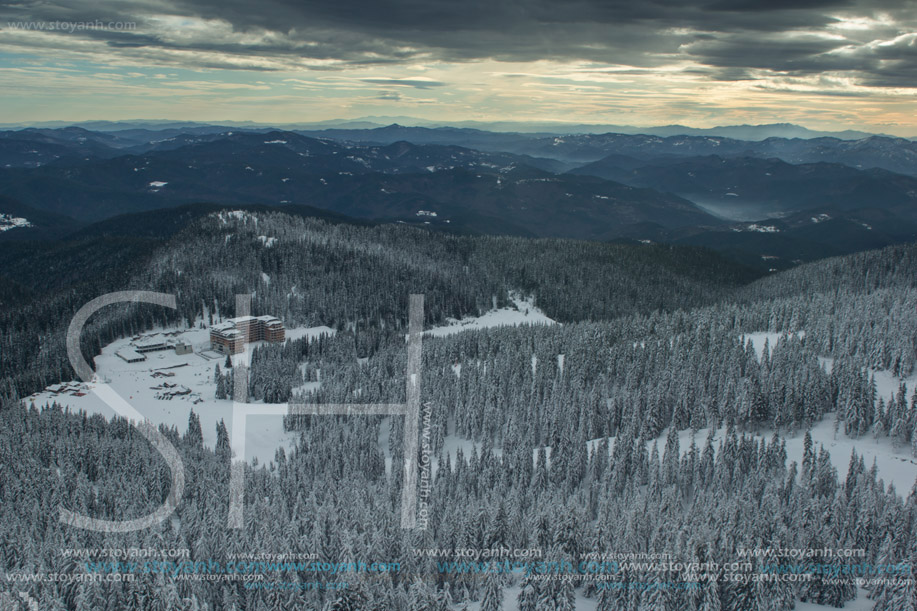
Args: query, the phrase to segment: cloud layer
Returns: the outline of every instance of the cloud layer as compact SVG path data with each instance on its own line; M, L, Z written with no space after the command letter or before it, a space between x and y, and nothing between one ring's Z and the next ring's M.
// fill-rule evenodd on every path
M364 1L358 0L264 0L254 4L247 0L77 0L63 5L42 0L24 0L0 6L0 49L6 57L32 57L51 66L55 59L110 65L298 75L300 88L346 84L376 100L404 100L406 92L453 92L471 100L487 96L475 86L503 95L493 78L507 83L534 78L544 90L579 87L580 94L619 94L625 90L672 93L674 84L683 84L682 96L733 83L743 91L853 97L911 96L917 93L917 3L912 0L652 0L639 2L614 0L533 0L444 2L427 0ZM467 65L490 66L502 63L522 70L489 70L476 84ZM101 24L95 28L49 29L38 24ZM318 74L336 75L322 82Z

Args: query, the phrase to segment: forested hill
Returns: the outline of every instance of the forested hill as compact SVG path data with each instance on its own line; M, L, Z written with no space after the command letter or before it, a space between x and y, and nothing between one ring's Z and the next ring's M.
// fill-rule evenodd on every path
M172 214L187 224L181 229L167 218L157 218L155 236L114 238L107 230L88 231L77 241L41 245L3 244L6 267L0 275L11 289L4 294L5 309L0 319L5 349L0 357L0 374L22 394L70 375L63 353L63 330L76 308L101 293L129 288L177 293L179 313L137 306L128 317L117 307L101 314L84 338L87 354L95 354L107 341L159 324L178 324L218 314L232 315L235 293L254 293L254 310L278 314L292 325L398 329L405 322L407 294L425 292L428 324L480 314L508 303L508 290L534 297L535 304L557 322L612 320L626 315L689 309L724 302L744 303L832 291L914 283L915 247L901 246L813 263L756 281L755 273L702 248L599 243L570 240L448 235L402 225L363 226L267 210L210 210L189 215L187 209L159 213L160 217ZM115 221L117 226L139 225L129 216ZM44 346L37 355L33 346Z
M355 322L372 326L392 313L402 319L407 292L427 292L429 323L480 313L505 304L508 289L534 295L539 306L558 321L612 318L630 313L689 307L712 302L730 290L755 278L756 274L703 249L648 245L628 245L553 239L453 236L397 225L361 227L275 213L253 215L234 211L209 216L173 239L150 268L149 276L139 281L169 287L168 269L182 269L182 292L196 298L184 301L199 314L197 296L211 304L215 298L224 310L232 300L231 292L253 292L263 308L279 311L294 322L310 322L307 317L318 313L324 324L341 325Z
M401 225L363 226L267 211L226 211L189 218L186 228L171 235L172 222L156 218L160 237L147 235L142 225L134 231L142 236L114 237L106 231L88 231L77 241L37 245L26 243L1 245L6 266L0 277L17 289L3 296L8 306L0 316L4 347L0 361L0 376L23 394L70 375L63 353L64 328L78 306L105 292L130 288L177 293L180 312L138 306L129 317L117 308L99 314L84 336L87 354L95 354L107 341L159 324L175 324L215 313L232 316L235 293L255 293L254 309L275 313L292 325L323 324L341 328L399 327L405 320L408 293L425 293L428 324L480 313L506 304L510 289L534 296L538 305L557 321L608 319L627 314L710 304L755 277L755 273L701 248L595 243L566 240L454 236ZM129 225L133 219L124 216L116 225ZM187 209L173 212L187 217Z
M740 299L748 301L821 292L836 292L842 290L851 290L857 292L867 292L880 289L904 289L917 287L917 247L913 244L904 244L838 257L830 258L764 277L738 293Z

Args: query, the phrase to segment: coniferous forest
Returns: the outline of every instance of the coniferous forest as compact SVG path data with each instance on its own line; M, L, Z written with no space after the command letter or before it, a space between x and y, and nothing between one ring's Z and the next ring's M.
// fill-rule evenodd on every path
M913 377L917 355L917 245L903 245L818 261L766 276L702 248L451 234L396 224L355 224L266 210L226 211L197 215L177 230L89 234L74 240L40 245L2 244L0 336L0 550L3 573L44 577L0 584L0 603L25 593L45 610L421 610L778 611L820 608L917 609L917 481L898 488L860 451L832 457L832 442L854 440L860 448L890 447L901 464L917 463L917 395L912 381L885 393L877 377ZM66 351L66 327L81 305L104 293L128 288L176 294L177 310L135 304L109 307L90 318L80 341L89 362L113 341L157 328L202 328L234 315L236 294L252 294L252 312L280 317L288 329L327 326L335 333L253 348L245 393L250 404L404 402L409 294L423 293L425 329L511 307L536 308L557 324L476 328L423 340L421 445L432 457L426 529L401 529L405 421L387 416L286 416L283 427L296 435L293 448L245 466L243 529L227 528L233 442L221 424L208 445L192 405L184 428L159 426L184 461L185 491L173 515L151 527L127 533L100 533L61 523L60 508L102 519L123 520L149 514L169 495L171 477L167 462L130 423L27 399L49 385L76 379ZM145 571L144 559L84 555L83 550L188 550L183 560L202 566ZM222 569L239 558L261 561L260 553L307 559L248 566L255 579L232 579ZM218 359L213 368L213 397L232 399L236 368ZM486 550L525 551L523 555L495 557Z

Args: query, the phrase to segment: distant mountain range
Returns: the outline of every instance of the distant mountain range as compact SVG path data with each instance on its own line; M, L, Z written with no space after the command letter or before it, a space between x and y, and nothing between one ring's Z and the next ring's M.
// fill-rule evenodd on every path
M902 138L875 136L854 140L823 137L809 139L792 139L773 137L758 141L709 136L683 135L669 137L613 133L557 136L494 132L463 128L440 128L410 127L394 124L385 127L369 129L296 130L297 134L319 139L362 145L371 144L383 145L403 141L419 144L433 144L471 148L481 151L507 153L556 160L569 168L616 155L645 160L674 157L705 156L777 158L793 164L822 162L837 163L864 169L876 168L917 176L917 142ZM96 132L77 127L57 129L29 129L0 132L0 167L35 167L62 157L113 157L127 152L138 153L218 140L243 133L262 134L279 131L268 129L236 129L223 126L198 126L185 129L169 127L159 131L139 128L119 131Z
M555 135L485 131L466 127L358 126L289 131L257 127L147 122L143 124L105 123L102 129L34 127L0 133L0 240L55 239L108 218L205 202L217 206L268 206L370 222L410 223L441 231L606 240L634 240L708 246L761 269L781 269L806 260L917 239L917 142L875 135L853 141L834 137L750 140L705 135L587 134Z
M465 128L483 131L512 133L553 135L613 133L654 135L663 137L679 135L716 136L755 141L773 137L806 139L824 137L853 140L881 134L856 130L829 131L815 130L789 123L754 125L734 125L699 128L680 125L652 126L636 126L612 124L583 124L560 122L499 121L495 122L475 121L439 122L402 116L392 117L369 116L360 118L284 124L262 124L254 122L222 121L215 123L223 128L284 130L288 131L334 129L361 130L373 129L395 124L414 127L437 128ZM151 131L176 130L185 132L213 127L213 123L161 120L98 121L76 122L52 121L23 124L0 124L0 129L20 129L26 127L54 129L75 126L88 130L105 132L142 130Z
M797 125L788 123L720 126L709 128L697 128L680 125L652 126L636 126L612 124L577 124L557 122L516 122L512 121L494 122L470 121L451 122L447 124L413 119L406 117L369 117L362 120L337 124L327 123L328 128L362 129L385 126L394 123L411 126L434 128L446 127L467 128L493 132L540 133L549 135L614 133L665 136L683 135L716 136L747 140L761 140L773 137L804 139L822 137L832 137L842 139L860 139L878 134L856 130L826 131L813 130ZM304 125L297 129L307 129Z
M649 187L677 194L722 217L735 220L756 220L765 217L815 209L829 209L835 212L865 208L875 208L893 211L904 217L917 221L917 178L877 169L861 170L837 163L810 163L794 165L776 158L702 156L642 162L628 157L614 155L574 169L573 173L591 175L639 187Z
M142 155L69 161L62 159L37 168L0 169L0 186L9 197L50 212L93 222L117 214L202 202L312 206L359 218L451 226L463 231L607 239L626 234L629 224L657 222L666 227L721 224L719 220L680 197L650 189L636 188L588 176L556 174L558 162L503 153L485 153L453 146L419 145L403 142L388 145L355 147L281 131L259 134L243 132L217 138L191 136L175 141L160 142Z
M400 140L426 144L453 144L488 151L502 151L552 159L578 165L617 155L643 160L711 155L779 158L789 163L810 163L821 162L838 163L863 169L876 168L917 176L917 141L883 136L871 136L858 140L823 137L808 139L792 139L773 137L758 141L708 136L684 135L663 137L650 135L613 133L554 136L503 133L457 128L428 128L391 125L374 129L332 129L298 132L308 136L360 143L389 143Z

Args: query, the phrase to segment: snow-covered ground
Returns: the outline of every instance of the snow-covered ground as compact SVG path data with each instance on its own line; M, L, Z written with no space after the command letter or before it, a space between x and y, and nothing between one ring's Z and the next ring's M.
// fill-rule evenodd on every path
M874 605L874 601L868 599L866 590L859 588L857 598L846 603L843 608L846 611L871 611ZM834 607L820 605L813 603L807 603L797 602L795 607L796 611L825 611L830 609L834 609Z
M917 386L917 372L905 378L897 378L888 371L871 369L870 372L876 385L877 393L877 397L887 401L893 393L897 393L900 383L905 382L907 389L907 397L909 401ZM826 364L834 365L832 359L826 359Z
M64 391L56 384L25 399L40 408L54 401L74 412L81 410L110 418L118 413L95 392L100 389L99 384L106 384L135 408L140 415L154 423L175 427L183 434L187 428L189 414L192 409L200 416L205 444L213 448L216 441L216 426L223 419L232 440L232 401L215 399L214 369L217 364L222 369L225 358L209 350L209 330L199 329L165 330L143 334L144 340L167 339L186 341L194 347L194 354L178 355L172 349L146 353L147 359L136 363L127 363L115 353L130 347L135 338L124 338L107 345L95 360L98 382L86 384L76 382L66 383ZM479 317L450 321L447 325L424 332L429 337L441 337L467 330L526 324L557 324L532 304L532 300L513 295L513 306L492 310ZM272 460L278 447L290 450L295 436L282 431L282 416L266 415L261 418L248 418L246 425L246 461L255 458L262 464ZM286 329L286 339L294 339L334 334L334 330L325 326L319 327ZM471 443L457 438L449 437L446 449L454 461L458 447L464 445L463 451L468 455ZM245 212L219 213L225 223L226 217L245 218ZM300 392L314 391L318 383L309 383L295 389ZM245 362L246 354L232 356L235 364ZM380 444L386 452L388 443Z
M888 371L871 369L869 371L875 380L877 391L877 397L887 401L891 394L896 393L901 382L907 385L909 399L917 384L917 372L905 378L897 378ZM785 334L772 332L755 332L742 335L743 343L750 340L759 360L763 357L765 340L771 352L779 340ZM819 362L827 373L831 373L834 359L827 357L818 357ZM805 337L805 330L789 334L801 338Z
M306 337L312 339L316 339L323 335L335 335L336 331L330 327L324 326L308 327L302 327L290 329L286 329L285 334L285 338L288 340L300 339Z
M0 213L0 232L7 231L19 227L29 227L33 225L26 219L21 217L15 217L10 214Z
M875 440L871 434L858 439L849 438L841 431L836 434L834 430L835 414L829 413L813 426L811 433L816 450L822 445L828 451L842 481L846 476L852 451L863 457L868 468L875 462L880 476L887 484L893 484L900 495L907 495L917 480L917 459L912 455L910 447L894 448L888 436ZM897 392L900 383L905 382L909 398L917 387L917 372L905 378L897 378L887 371L871 370L877 389L877 398L888 400L891 394ZM445 439L444 453L449 455L454 466L458 447L467 459L473 449L480 454L481 444L449 434ZM763 354L765 339L772 350L782 334L766 332L744 334L742 342L751 341L759 359ZM790 436L783 432L786 443L788 461L795 461L801 465L803 453L804 430ZM689 450L692 434L690 430L679 431L680 448L683 454ZM710 430L702 429L693 434L698 447L702 450ZM726 434L726 428L721 428L714 433L714 449ZM820 358L821 365L829 372L833 363L831 358ZM775 432L764 430L754 436L771 440ZM661 454L667 434L665 430L657 440ZM594 449L599 439L587 441L590 452ZM615 437L609 437L609 454L613 449ZM550 464L550 448L546 447L546 455ZM498 455L503 451L496 447L493 452ZM802 338L806 332L800 331L795 334Z
M857 599L845 603L844 611L870 611L873 607L874 601L867 599L865 590L859 588ZM519 607L517 601L521 589L518 585L503 589L503 611L518 611ZM577 589L576 593L575 610L580 611L595 611L598 602L596 598L587 598L582 595L581 589ZM816 604L797 602L795 607L797 611L824 611L835 608ZM482 603L478 601L467 605L467 611L479 611ZM458 608L457 604L454 608Z
M425 332L425 336L442 337L468 330L475 330L503 326L532 325L549 325L558 324L534 305L532 297L524 298L517 294L511 294L512 306L492 310L478 317L467 317L461 320L450 319L446 325L433 328Z
M458 450L461 449L464 459L468 460L472 452L480 456L483 447L483 443L467 439L453 435L444 436L442 454L444 458L448 455L450 464L454 467L456 462ZM438 469L438 461L435 457L432 461L432 470L434 478ZM492 448L493 454L498 457L502 457L502 448Z
M191 408L200 416L205 443L212 447L216 442L216 424L223 419L231 436L232 425L232 400L215 400L213 377L215 365L222 367L226 358L209 351L209 331L205 329L188 329L145 334L144 339L169 339L186 341L194 347L194 354L178 355L172 350L147 353L147 360L128 364L115 353L130 346L132 338L120 339L106 346L95 360L99 382L108 384L143 416L154 423L174 426L184 434ZM887 436L876 441L871 435L856 440L834 431L834 415L828 414L812 428L813 441L828 450L841 478L845 478L851 452L855 449L869 466L875 461L879 474L887 484L894 484L899 493L907 494L917 479L917 460L906 446L895 450ZM436 337L471 329L520 324L555 324L528 300L514 297L515 307L491 311L481 317L465 319L425 332ZM282 416L266 415L262 418L248 418L247 427L246 460L256 458L262 463L272 460L278 447L291 448L293 437L282 430ZM54 401L73 410L112 417L116 412L93 391L98 385L73 382L64 390L55 385L26 399L40 408ZM897 390L901 381L906 383L909 397L917 386L917 373L902 381L885 371L873 371L879 397L886 399ZM467 459L472 451L480 452L481 444L449 434L445 440L444 452L454 465L459 447ZM786 438L788 459L801 462L804 430ZM335 334L333 328L323 327L287 329L287 339ZM780 336L775 333L752 333L744 336L743 341L751 340L758 355L762 355L765 338L772 348ZM686 430L679 433L682 453L690 447L691 432ZM696 443L702 448L709 431L705 429L695 432ZM725 428L715 432L715 446L724 437ZM313 391L318 383L309 383L297 391ZM234 362L245 362L245 354L233 356ZM770 440L774 432L764 431L760 435ZM660 452L666 438L664 432L659 440ZM823 365L829 369L831 359L822 359ZM387 444L380 438L380 445L387 454ZM614 438L609 438L609 452L613 448ZM599 440L593 440L589 442L591 450ZM496 447L493 452L499 456L502 450ZM387 426L381 429L387 436Z
M521 590L521 586L517 585L503 589L503 600L502 611L518 611L519 608L517 600ZM583 596L580 589L576 589L575 607L576 611L594 611L597 607L598 602L596 598L589 599ZM467 604L467 611L479 611L481 607L481 600ZM460 608L458 604L453 608Z
M841 429L835 439L834 428L834 414L829 414L812 428L811 434L816 447L822 445L830 452L832 462L842 480L847 474L851 452L856 449L857 454L864 457L865 464L869 467L875 462L878 468L879 477L887 484L894 484L898 493L906 496L917 480L917 458L913 457L908 446L895 451L887 437L876 440L870 435L857 439L848 438ZM788 460L795 460L798 464L802 460L804 432L795 437L787 439L787 450Z
M844 611L870 611L873 607L874 601L867 599L865 590L859 589L857 599L845 603ZM518 585L503 589L503 611L519 611L517 600L522 587ZM582 596L581 589L577 589L575 607L576 611L595 611L598 602L596 598L589 599ZM796 602L796 611L824 611L835 608L815 604ZM482 603L478 601L467 605L467 611L479 611ZM460 608L456 604L454 608Z
M855 449L858 455L863 456L868 468L875 460L879 475L888 484L894 484L900 494L906 495L917 480L917 459L912 456L909 448L895 450L888 439L884 438L877 441L870 436L858 439L849 438L840 430L835 439L834 426L834 414L828 414L812 427L811 432L816 452L821 445L830 453L833 466L837 469L840 480L846 478L851 452ZM786 442L787 460L801 464L803 454L804 430L791 437L783 435ZM692 435L690 430L679 431L680 450L683 454L689 451ZM710 429L701 429L693 436L698 449L702 451ZM727 429L721 428L714 432L714 450L725 436ZM657 440L660 454L663 453L667 430ZM774 433L769 431L753 436L758 439L772 440ZM592 440L588 442L590 450L594 449L599 440ZM611 437L609 441L609 452L613 447L615 438Z
M81 410L111 418L117 412L95 392L107 384L142 416L155 424L175 426L182 435L187 429L189 414L192 409L199 415L205 444L212 448L216 443L216 424L223 419L231 440L233 404L229 399L219 400L215 398L214 370L217 365L222 371L226 357L209 350L209 329L191 329L187 330L168 330L144 334L144 339L165 339L184 340L192 345L195 353L180 355L171 349L147 353L145 362L127 363L115 354L131 345L132 338L120 339L106 346L95 360L98 382L88 383L71 382L63 392L57 384L25 399L40 408L55 401L75 412ZM261 465L273 460L277 448L291 449L296 436L283 431L281 415L266 415L262 417L248 417L246 424L246 461L256 458ZM312 338L335 332L327 327L287 329L287 339ZM246 362L247 354L233 356L234 363Z
M870 434L858 439L851 439L841 432L835 435L834 430L835 414L829 414L812 428L811 433L816 446L823 445L831 454L831 459L841 478L846 476L851 452L855 449L870 467L875 460L881 478L888 484L893 483L899 493L906 495L917 480L917 458L913 457L909 447L894 449L888 436L876 440ZM870 373L876 383L877 397L887 401L892 394L897 392L902 381L906 386L909 399L917 387L917 372L903 378L896 377L888 371L871 369ZM763 355L765 340L772 351L782 334L770 332L757 332L744 335L743 341L751 341L759 360ZM801 461L803 432L787 440L788 460ZM819 363L830 374L834 359L819 356ZM685 443L690 443L687 430L680 434L683 452L686 448ZM698 444L703 444L707 434L706 430L697 434ZM804 337L806 331L799 331L794 334L799 337ZM718 439L724 431L717 431Z
M822 445L830 454L832 463L842 481L846 477L851 453L855 448L858 455L863 457L868 468L875 460L879 475L887 484L894 484L899 494L907 495L917 479L917 458L912 457L909 446L895 451L888 437L876 440L871 436L858 439L849 438L841 432L834 436L834 414L828 414L810 430L816 450ZM449 434L444 440L443 455L450 456L450 463L454 466L458 449L461 448L466 461L473 450L479 455L483 444ZM787 460L801 464L803 454L804 430L791 437L782 435L786 441ZM679 431L680 449L683 455L689 451L692 437L691 430ZM693 435L699 450L703 450L710 429L701 429ZM726 435L725 427L714 432L714 450ZM656 441L662 455L667 435L666 430ZM753 436L758 439L772 440L774 432L768 431ZM600 439L596 439L586 442L590 452L594 450ZM609 436L609 456L613 450L615 438ZM550 465L551 448L546 446L546 457ZM495 456L502 456L502 448L493 448ZM434 477L437 465L434 459ZM653 442L648 442L649 449Z
M769 354L773 350L783 333L769 332L756 332L742 335L743 344L751 341L754 349L759 360L762 359L765 343L767 343L769 350ZM788 335L793 335L800 338L805 337L805 331L799 331Z

